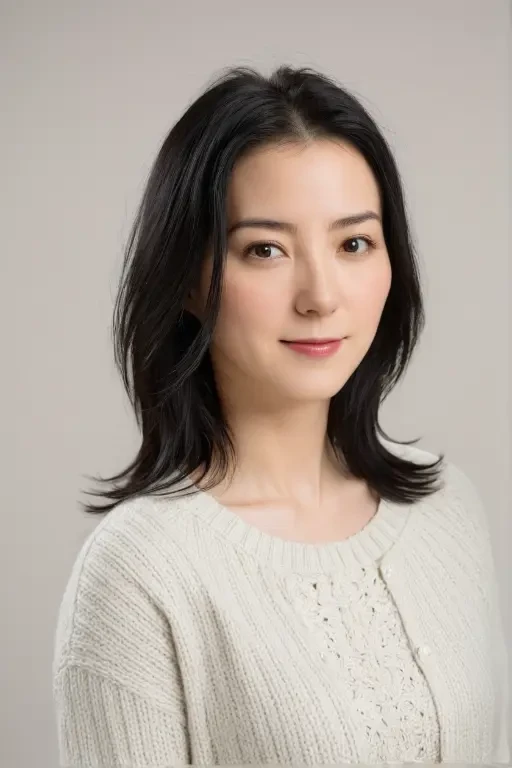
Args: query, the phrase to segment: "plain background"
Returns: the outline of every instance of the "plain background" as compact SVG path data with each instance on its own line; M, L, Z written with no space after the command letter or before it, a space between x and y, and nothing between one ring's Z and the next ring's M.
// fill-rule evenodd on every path
M51 661L58 608L72 564L86 536L102 518L80 514L77 503L91 487L85 474L106 476L126 467L140 444L137 429L113 362L110 335L112 306L127 232L149 167L172 123L223 67L250 63L268 73L279 63L304 64L327 72L358 95L380 124L392 146L401 169L422 271L428 324L405 380L382 407L382 425L397 439L421 438L419 447L443 452L470 475L486 502L495 549L509 649L512 637L511 578L508 563L511 536L510 281L510 116L510 4L501 0L315 0L145 2L132 0L85 2L1 2L1 91L2 347L2 597L1 764L13 768L57 766L58 760L51 691Z

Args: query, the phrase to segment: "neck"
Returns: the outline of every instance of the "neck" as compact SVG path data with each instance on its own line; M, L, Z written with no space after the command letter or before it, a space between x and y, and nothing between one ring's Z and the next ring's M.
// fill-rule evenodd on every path
M341 465L327 439L326 434L329 402L302 404L285 410L259 412L253 409L249 412L229 414L228 422L234 439L237 461L234 471L216 490L222 495L228 494L231 499L243 499L245 503L262 501L283 502L295 501L312 506L319 506L332 487L339 484L342 473Z

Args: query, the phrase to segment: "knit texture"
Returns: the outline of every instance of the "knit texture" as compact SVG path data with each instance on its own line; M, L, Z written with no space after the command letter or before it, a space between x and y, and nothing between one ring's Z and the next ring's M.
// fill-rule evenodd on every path
M395 504L381 499L377 513L361 531L341 542L316 545L284 540L257 529L202 491L188 497L141 497L119 505L98 524L78 553L61 602L55 639L53 690L61 765L154 768L179 764L443 762L509 762L510 754L506 731L509 715L508 662L499 607L499 597L487 522L480 498L469 478L451 462L446 464L443 489L416 504ZM416 447L385 443L387 448L420 464L436 457Z
M352 691L352 704L357 728L366 737L364 763L423 761L434 763L439 761L439 731L435 705L427 683L412 653L397 610L377 568L367 566L353 571L349 579L323 575L314 579L300 576L289 582L289 596L318 645L321 657L341 684Z

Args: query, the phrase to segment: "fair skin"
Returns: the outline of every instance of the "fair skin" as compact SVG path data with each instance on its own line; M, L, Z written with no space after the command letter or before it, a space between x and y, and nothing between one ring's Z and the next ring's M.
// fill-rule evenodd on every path
M391 268L382 230L380 197L376 181L364 158L350 145L324 139L290 145L260 148L239 161L232 172L227 199L228 230L246 219L264 219L287 223L289 228L251 225L234 228L229 237L220 312L210 350L218 391L235 441L237 464L233 475L210 492L221 502L267 532L302 541L320 541L343 538L359 530L374 514L378 501L364 482L344 474L325 439L330 398L344 386L367 352L373 340L391 284ZM344 338L336 354L325 358L310 358L292 351L282 341L307 338ZM211 260L208 254L199 288L192 295L189 308L201 318L211 275ZM370 211L376 216L360 223L329 228L339 218Z

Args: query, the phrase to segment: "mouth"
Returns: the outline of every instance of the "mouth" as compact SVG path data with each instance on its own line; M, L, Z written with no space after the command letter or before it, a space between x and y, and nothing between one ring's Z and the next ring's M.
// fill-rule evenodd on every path
M322 345L336 342L341 341L343 337L330 337L328 338L309 338L289 340L281 340L285 343L303 344L318 345Z
M302 339L290 341L286 340L282 340L283 344L293 351L311 357L326 357L335 353L340 347L345 338L339 338L313 339Z

